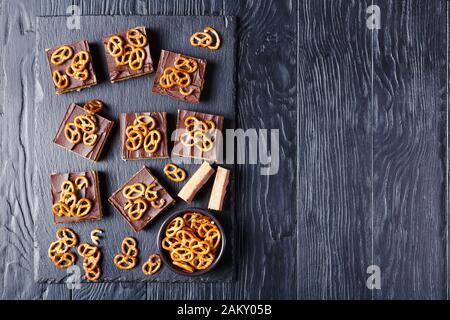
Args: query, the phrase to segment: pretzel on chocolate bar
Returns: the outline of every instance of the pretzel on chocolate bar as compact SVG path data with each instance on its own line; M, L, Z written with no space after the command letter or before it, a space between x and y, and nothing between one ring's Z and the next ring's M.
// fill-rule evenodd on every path
M72 69L79 72L84 70L89 62L90 62L90 53L85 50L83 50L76 53L73 58L71 64Z
M111 55L114 57L118 57L122 55L123 53L123 41L120 35L114 35L110 37L106 46L109 53Z
M127 33L127 37L128 43L132 46L137 48L141 48L145 46L147 43L147 37L141 32L137 29L133 28L130 28Z
M64 45L55 50L52 54L50 59L52 64L59 65L63 63L71 58L73 54L73 48L67 45Z
M65 89L69 87L70 83L70 81L67 75L66 74L62 74L60 71L56 70L54 70L52 78L54 83L57 88L61 89Z

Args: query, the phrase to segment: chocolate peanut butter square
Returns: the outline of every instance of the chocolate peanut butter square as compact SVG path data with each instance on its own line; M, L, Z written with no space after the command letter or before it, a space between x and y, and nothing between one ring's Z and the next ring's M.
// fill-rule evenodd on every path
M153 92L169 96L178 100L194 103L198 103L199 102L204 83L205 72L207 61L203 59L192 57L169 51L163 50L162 49L152 89Z
M122 113L120 116L120 132L122 148L122 158L125 160L134 160L156 158L166 158L169 156L168 151L167 115L166 112L146 112L142 113Z
M222 116L203 113L186 110L178 110L177 122L176 127L174 146L172 152L172 156L177 156L195 158L213 161L217 161L221 150L222 142L222 134L224 117Z
M157 179L153 176L148 168L143 167L121 187L111 195L108 200L124 218L137 233L143 229L167 208L175 202L175 201L165 188L159 183Z
M110 80L113 83L140 76L152 73L154 71L153 62L151 57L149 40L144 26L138 26L140 27L130 28L129 30L106 36L103 38L103 42L105 49L106 61L109 74Z
M91 53L88 42L85 39L74 43L62 45L54 48L46 49L46 53L51 73L51 77L56 93L60 94L72 91L79 91L97 84L97 78L93 66Z
M98 220L102 218L102 210L100 196L98 174L94 171L87 172L65 173L54 173L50 175L51 188L52 210L54 218L54 222L58 224L65 223L77 222L94 220Z
M114 122L107 119L97 114L91 114L75 103L70 104L53 141L57 145L86 158L92 161L97 161L102 151L110 132Z

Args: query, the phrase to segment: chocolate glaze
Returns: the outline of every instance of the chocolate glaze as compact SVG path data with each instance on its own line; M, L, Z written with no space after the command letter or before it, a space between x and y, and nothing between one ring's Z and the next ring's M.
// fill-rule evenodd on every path
M119 212L134 230L137 232L143 229L160 214L173 203L175 203L175 201L167 191L152 175L149 169L144 166L141 170L140 170L129 180L110 196L108 200ZM159 199L165 199L165 205L160 209L155 209L148 202L148 209L139 220L131 220L128 215L127 211L123 209L128 200L123 196L122 191L126 185L137 183L142 183L146 186L154 182L156 183L156 187L152 190L158 190Z
M176 127L176 133L172 155L185 157L198 158L208 160L217 161L219 152L221 148L222 141L221 136L218 132L219 131L223 133L223 125L224 117L222 116L202 113L186 110L178 110L177 122ZM214 145L212 149L208 152L204 152L200 150L194 146L190 147L183 145L180 141L180 136L184 133L186 128L184 122L185 119L190 116L194 116L203 121L208 120L212 120L216 125L216 134L210 137L214 141Z
M88 146L81 142L75 145L74 145L66 139L64 132L65 125L70 122L73 122L75 118L80 115L85 115L86 113L82 107L73 103L70 104L62 122L53 141L56 144L66 149L82 156L90 160L95 161L98 159L114 122L107 119L96 114L97 124L97 129L96 133L98 136L96 143L92 146Z
M150 40L147 35L145 27L141 26L134 28L138 30L146 36L148 41L147 45L142 48L146 52L146 57L143 66L140 70L133 70L127 65L117 65L114 57L110 55L107 49L107 44L111 36L116 35L120 35L123 41L126 42L127 38L126 36L127 32L123 32L110 35L103 37L103 43L105 48L105 52L107 64L110 80L112 83L128 79L134 77L140 76L152 73L154 69L150 51Z
M90 200L92 204L92 207L90 213L83 217L59 217L53 214L50 207L50 211L54 218L54 222L58 224L94 220L98 220L102 218L102 211L100 199L99 186L97 173L94 171L87 171L89 172L66 173L54 173L50 175L51 189L52 205L59 201L61 194L61 190L60 188L63 181L68 180L75 182L75 179L80 176L86 176L89 182L89 186L77 192L78 199L82 198L86 198Z
M179 93L179 87L176 85L170 88L166 89L160 86L159 82L162 75L166 67L173 67L176 59L180 54L164 50L162 50L153 85L152 92L158 93L169 96L178 100L186 101L192 103L198 103L200 99L201 92L203 88L204 80L205 70L207 63L206 59L201 59L183 55L184 57L193 59L197 61L198 65L198 69L194 73L190 74L191 78L191 84L186 90L194 89L192 94L188 96L184 96Z
M168 151L167 119L167 112L147 112L145 113L122 113L120 116L120 131L122 150L122 159L127 160L133 160L155 158L166 158L169 156ZM161 141L158 148L156 152L152 154L146 153L143 146L139 149L135 151L130 151L125 147L126 135L126 128L131 125L133 125L134 120L141 115L145 115L152 116L156 120L157 124L155 128L161 133Z
M51 73L50 74L50 79L57 93L63 93L71 91L78 90L96 85L97 81L95 72L93 68L92 59L92 55L90 61L86 67L89 72L89 77L85 81L81 81L69 76L70 83L68 88L64 89L57 88L54 84L52 78L53 72L57 70L64 74L67 66L71 64L73 56L77 53L84 50L91 54L88 42L86 40L82 40L71 44L66 44L73 48L73 53L72 57L60 65L56 65L50 62L52 53L65 44L49 49L46 49L47 58L48 60Z

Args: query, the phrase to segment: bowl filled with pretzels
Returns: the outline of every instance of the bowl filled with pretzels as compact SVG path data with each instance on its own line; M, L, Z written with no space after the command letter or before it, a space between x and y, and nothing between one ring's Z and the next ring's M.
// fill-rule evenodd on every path
M162 225L159 231L159 247L163 261L171 270L179 274L187 276L199 276L212 270L218 264L222 257L225 247L226 241L222 226L213 216L204 210L196 208L188 208L176 212L169 216Z

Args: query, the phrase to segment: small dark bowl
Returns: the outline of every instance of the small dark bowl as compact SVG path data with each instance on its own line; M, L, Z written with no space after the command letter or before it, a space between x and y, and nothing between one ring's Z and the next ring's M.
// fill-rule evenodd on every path
M222 257L225 250L226 240L224 231L222 226L218 220L214 218L211 214L202 209L196 208L188 208L177 211L169 216L164 222L160 228L158 235L158 247L163 261L166 266L174 272L181 275L194 277L202 275L212 270L220 261ZM217 226L221 234L221 243L220 247L216 252L216 257L213 263L206 269L192 272L193 273L186 272L179 268L173 265L169 254L166 250L162 248L162 241L165 236L165 231L168 224L175 218L182 215L187 212L194 212L194 211L198 212L212 219Z

